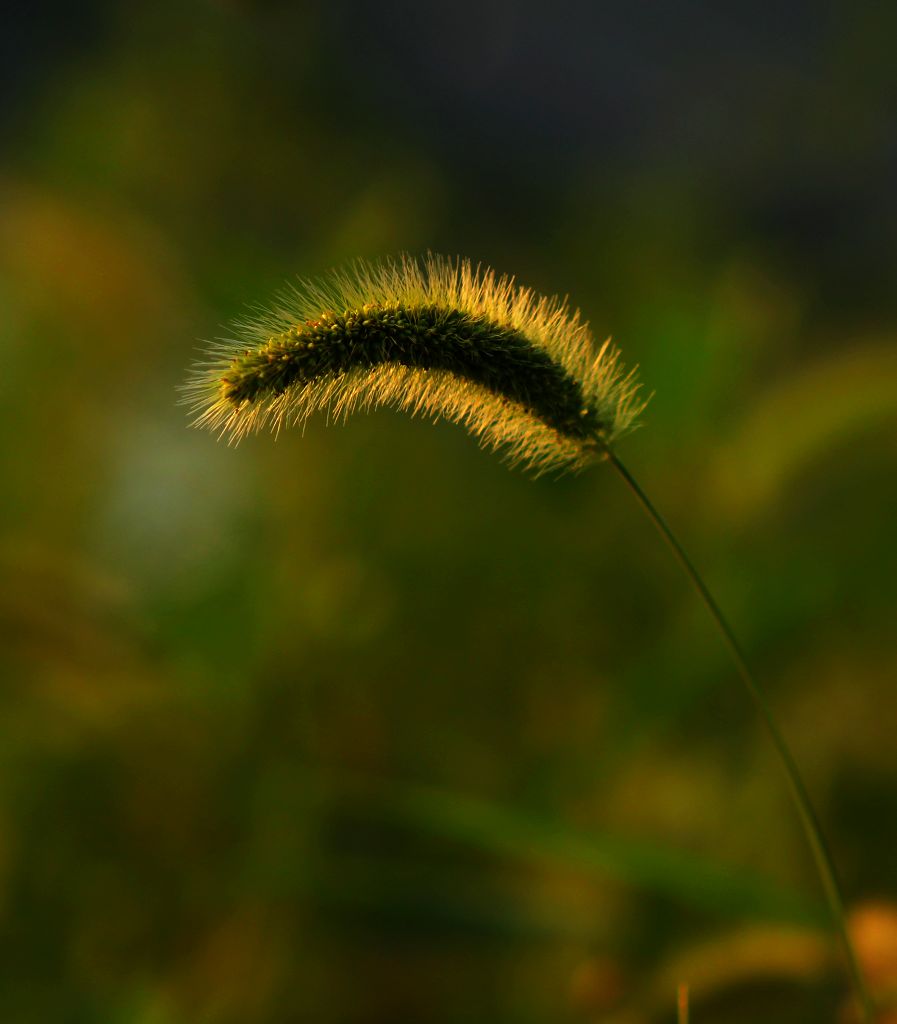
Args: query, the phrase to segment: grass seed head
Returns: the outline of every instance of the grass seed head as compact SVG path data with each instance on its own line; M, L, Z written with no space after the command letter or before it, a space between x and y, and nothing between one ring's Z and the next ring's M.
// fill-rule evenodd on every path
M643 406L633 372L624 373L609 341L595 351L587 324L563 300L543 297L468 261L429 255L421 261L405 256L373 263L358 262L321 280L303 281L279 295L273 308L236 324L236 338L211 344L206 359L195 366L184 390L197 418L193 421L235 441L256 430L303 423L311 414L322 410L338 418L383 404L463 424L487 446L503 450L511 461L539 472L554 468L578 468L602 456L609 446L630 429Z

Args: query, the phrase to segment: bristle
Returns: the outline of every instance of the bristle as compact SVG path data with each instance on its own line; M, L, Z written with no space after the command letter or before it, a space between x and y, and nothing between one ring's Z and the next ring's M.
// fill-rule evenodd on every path
M196 365L184 392L197 415L194 424L210 428L236 442L252 431L300 424L318 410L343 420L355 410L385 405L463 424L487 446L504 450L510 461L540 472L554 467L578 468L597 458L632 425L643 406L633 372L624 374L609 340L595 353L588 327L562 300L542 297L468 261L429 255L420 261L404 256L375 263L358 262L321 280L301 282L280 294L271 310L262 310L237 324L237 338L208 345L208 359Z

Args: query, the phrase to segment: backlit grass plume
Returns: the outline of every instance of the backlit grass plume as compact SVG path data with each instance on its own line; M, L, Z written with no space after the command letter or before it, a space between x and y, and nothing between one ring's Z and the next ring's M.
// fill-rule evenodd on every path
M551 468L576 468L603 458L624 481L666 541L712 617L779 756L822 882L834 925L840 937L864 1021L871 1024L874 1013L847 929L838 876L798 768L730 625L679 540L610 446L631 428L642 407L633 373L625 373L609 341L595 351L587 325L559 299L539 297L510 279L461 261L430 255L420 262L406 256L373 264L359 263L318 282L304 282L280 296L274 309L237 324L237 338L212 345L207 360L196 366L185 389L198 423L236 440L257 429L302 423L317 410L342 419L356 409L385 404L462 423L483 442L538 472Z
M405 256L372 264L359 262L322 280L304 282L279 296L275 308L237 324L235 340L214 343L208 360L196 366L186 390L198 415L195 422L236 440L253 431L301 423L318 410L342 419L354 411L383 404L461 423L489 447L502 449L510 460L540 472L552 468L579 468L596 458L631 427L642 406L633 373L625 374L609 340L596 350L587 325L559 299L540 297L509 279L463 261L431 255L420 261Z

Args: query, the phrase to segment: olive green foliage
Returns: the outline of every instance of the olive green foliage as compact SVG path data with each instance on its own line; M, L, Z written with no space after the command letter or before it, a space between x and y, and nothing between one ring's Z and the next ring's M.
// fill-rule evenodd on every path
M896 900L897 534L897 311L889 115L896 81L894 4L842 4L836 17L792 5L651 5L569 4L403 4L405 22L377 3L86 1L76 4L8 4L3 68L4 154L0 190L0 1014L2 1024L670 1024L678 982L690 981L693 1024L830 1024L845 983L833 961L812 864L769 746L695 597L608 466L549 480L507 471L457 427L379 409L337 430L316 414L304 428L226 445L186 425L177 393L199 338L227 335L229 358L302 324L291 296L270 324L229 329L290 277L388 253L458 252L515 274L541 294L568 291L599 340L612 333L653 397L644 424L614 449L645 481L736 624L799 758L853 898ZM204 394L213 403L227 360Z

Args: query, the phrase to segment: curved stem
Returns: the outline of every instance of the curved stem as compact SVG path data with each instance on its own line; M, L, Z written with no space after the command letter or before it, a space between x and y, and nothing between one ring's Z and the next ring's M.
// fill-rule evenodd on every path
M608 449L606 458L626 484L666 542L698 593L716 625L728 649L736 668L764 724L782 763L797 810L817 867L835 927L839 935L864 1021L869 1024L874 1021L873 1003L866 987L852 943L847 930L843 896L834 863L805 785L786 741L776 722L770 706L758 685L732 629L690 558L662 516L623 464Z

